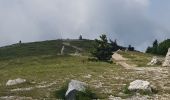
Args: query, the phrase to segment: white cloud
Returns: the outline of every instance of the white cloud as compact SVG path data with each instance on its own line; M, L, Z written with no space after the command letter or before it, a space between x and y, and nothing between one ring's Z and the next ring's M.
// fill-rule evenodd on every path
M62 38L60 37L67 38L77 38L81 33L85 37L92 38L96 38L99 34L103 33L107 33L110 38L114 39L118 39L122 44L126 45L131 44L135 46L141 45L143 41L150 40L156 36L157 37L154 33L158 30L165 32L164 26L158 27L155 23L148 15L148 9L150 8L151 0L91 0L11 0L0 0L0 34L1 36L0 45L7 43L3 41L8 41L8 43L12 43L16 42L20 40L27 41L32 41L49 39Z

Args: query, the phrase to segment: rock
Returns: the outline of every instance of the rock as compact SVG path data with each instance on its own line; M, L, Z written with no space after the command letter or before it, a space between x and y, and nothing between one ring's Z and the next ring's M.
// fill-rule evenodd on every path
M131 97L124 100L158 100L156 99L149 99L149 96L145 95L147 96L143 95L144 96L140 95L135 95Z
M122 100L122 98L118 97L117 97L110 95L108 99L109 100Z
M0 97L0 100L35 100L31 97L25 97L13 96L3 96L5 97Z
M26 79L16 78L18 79L12 80L8 80L8 83L7 81L6 86L10 86L14 85L21 84L26 82Z
M125 97L129 95L121 92L120 93L119 92L117 96L120 97Z
M165 67L170 67L170 47L165 58L165 60L162 66Z
M24 91L30 91L34 89L33 87L28 87L30 88L22 88L12 89L11 92Z
M75 96L77 92L84 92L86 89L87 84L86 83L75 80L71 80L71 81L68 86L68 89L65 95L66 99L67 100L75 100Z
M83 77L85 78L91 78L93 76L89 74L85 76Z
M133 91L137 91L142 90L143 91L152 92L150 84L148 81L138 80L134 80L136 81L131 82L129 88L128 86L128 90Z
M105 83L100 82L94 85L95 88L99 88L103 87L103 84Z
M74 54L76 56L81 56L80 52L77 50L76 50Z
M107 88L103 88L105 89L102 89L101 93L107 94L111 94L112 92L113 91L109 88L110 89Z
M158 65L162 63L162 62L158 57L154 56L151 61L152 62L150 62L146 65L152 65L150 66L157 65Z

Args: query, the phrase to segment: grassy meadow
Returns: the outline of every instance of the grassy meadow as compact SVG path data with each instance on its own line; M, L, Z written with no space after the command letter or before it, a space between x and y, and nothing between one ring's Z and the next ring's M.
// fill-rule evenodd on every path
M102 93L103 87L99 87L100 88L94 89L99 86L98 85L98 84L102 84L109 88L111 83L114 84L122 84L122 81L115 81L114 78L109 76L113 76L121 74L123 70L121 67L114 64L110 64L105 62L93 62L88 60L88 58L84 57L61 56L52 56L48 55L50 56L39 56L25 57L7 60L0 61L0 66L1 64L0 71L0 91L0 96L17 95L21 96L25 96L37 98L55 98L54 94L57 89L61 88L61 87L72 79L74 79L86 82L90 84L91 88L93 88L97 95L98 94L101 98L105 98L106 94L108 93L104 94ZM15 79L18 78L23 78L29 81L28 82L28 83L22 85L16 86L5 86L6 82L10 79ZM33 90L27 91L17 91L11 92L12 89L21 88L25 88L47 85L52 84L50 83L55 83L51 85L51 86L43 88L34 88ZM92 75L92 78L85 78L85 76L90 75L88 74ZM111 92L108 94L112 94ZM109 80L112 79L112 81Z
M130 69L126 69L121 66L117 65L115 62L111 63L104 62L94 61L89 60L89 52L92 47L94 41L88 40L84 40L80 41L78 40L73 41L67 40L63 41L59 40L48 41L31 43L16 44L9 46L0 48L0 97L7 96L11 96L30 97L34 99L50 99L48 100L62 99L57 97L56 91L60 90L64 86L72 79L81 81L87 83L91 91L100 99L105 99L107 100L109 95L118 96L124 98L129 97L129 95L119 95L131 81L133 81L136 79L141 79L148 80L153 78L152 73L148 76L147 74L140 72L136 72ZM152 56L147 54L132 52L124 53L126 52L120 52L123 56L129 59L129 63L132 62L139 66L142 66L151 59ZM80 53L82 53L82 56L72 56L68 54L73 53L76 51L74 48L67 46L65 48L65 55L58 55L63 45L62 42L66 42L83 49ZM6 86L6 82L10 79L15 79L17 78L22 78L27 80L27 82L23 84L12 86ZM164 93L163 91L159 94ZM154 84L159 84L158 82Z

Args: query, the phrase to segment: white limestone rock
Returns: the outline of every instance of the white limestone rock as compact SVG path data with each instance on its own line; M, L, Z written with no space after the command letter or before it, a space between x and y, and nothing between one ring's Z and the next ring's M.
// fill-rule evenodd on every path
M154 56L151 61L152 62L150 62L146 65L150 65L151 66L161 64L162 62L158 57Z
M17 79L12 80L8 80L6 84L6 86L10 86L14 85L21 84L26 82L26 79L17 78Z
M108 98L108 100L124 100L122 98L118 97L117 97L110 95Z
M0 97L0 100L35 100L31 97L25 97L13 96L2 96L4 97Z
M87 84L83 82L75 80L71 80L71 81L68 86L68 89L65 95L66 96L66 100L74 100L75 98L76 93L77 91L84 92L85 92Z
M165 58L165 60L163 64L161 65L164 67L170 67L170 47Z
M84 78L88 78L89 79L93 76L89 74L85 76L84 77Z
M133 91L143 90L144 91L152 92L150 84L148 81L138 80L134 80L136 81L131 82L129 88L128 86L128 90Z

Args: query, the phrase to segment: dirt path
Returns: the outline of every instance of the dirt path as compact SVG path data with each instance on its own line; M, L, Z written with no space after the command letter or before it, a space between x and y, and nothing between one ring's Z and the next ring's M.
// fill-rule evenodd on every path
M112 59L116 61L116 63L120 65L126 69L129 69L134 71L135 73L140 74L145 78L148 78L150 82L151 81L154 83L152 84L157 84L157 86L158 86L164 91L170 91L170 77L169 72L170 74L170 68L166 67L160 67L162 66L156 67L144 67L146 66L140 67L135 67L135 65L130 65L126 62L128 59L123 57L123 56L117 53L115 53L112 55Z
M83 51L83 49L76 46L70 45L70 43L64 42L63 45L71 47L79 51Z
M123 57L123 56L117 53L115 53L112 55L112 59L116 61L116 63L122 66L127 69L134 69L135 67L126 63L126 62L128 59Z

